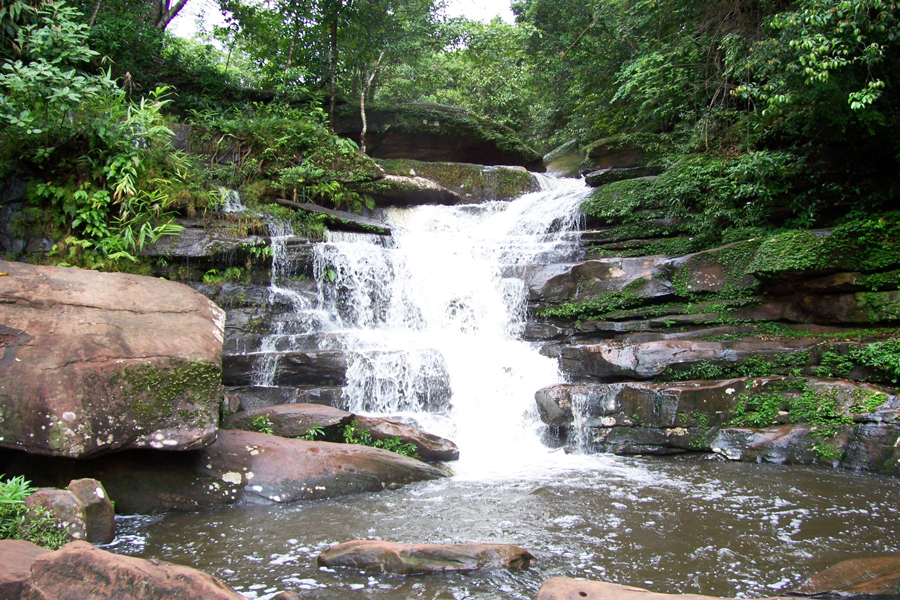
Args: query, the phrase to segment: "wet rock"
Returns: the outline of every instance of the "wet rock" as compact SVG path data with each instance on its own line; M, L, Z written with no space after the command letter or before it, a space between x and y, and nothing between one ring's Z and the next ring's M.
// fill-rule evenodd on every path
M584 302L596 299L613 292L621 292L627 287L630 293L641 298L661 298L673 295L672 283L661 275L663 266L667 264L669 258L660 256L653 257L600 259L571 264L554 264L533 269L528 275L527 282L530 301L539 306L559 304L565 302Z
M597 187L611 183L633 179L658 176L664 169L658 166L646 166L644 167L618 168L610 168L592 171L585 175L585 182L592 187Z
M201 447L212 441L217 426L224 313L207 299L181 284L140 276L55 267L43 267L0 261L0 270L10 274L0 278L0 329L0 446L40 453L74 457L86 457L127 448L149 447L183 450Z
M81 479L70 482L68 489L40 488L24 500L27 507L40 507L45 509L55 518L65 525L68 536L75 540L83 540L97 544L111 543L115 536L114 509L102 485L94 479Z
M859 597L900 597L900 556L894 555L886 557L850 559L836 564L812 576L800 586L791 592L791 594L806 596L836 595L844 598Z
M223 428L256 431L255 421L261 418L266 420L275 435L283 437L303 437L313 426L323 429L323 441L343 442L341 429L352 421L354 416L350 413L333 407L314 404L289 404L263 407L252 409L232 415L224 421Z
M625 168L632 168L644 165L645 151L639 146L626 144L618 138L605 138L589 144L585 150L588 164L593 165L594 169Z
M435 462L454 461L459 459L459 451L457 446L450 440L428 433L410 425L399 422L381 418L362 416L356 416L356 421L369 432L375 440L384 440L398 436L403 443L411 443L416 446L420 460L427 462Z
M451 205L460 203L462 199L458 194L431 180L415 176L406 176L388 175L381 180L357 185L355 190L372 196L378 206Z
M714 597L691 594L665 594L652 592L645 589L604 582L580 580L561 577L555 577L545 581L538 593L537 600L679 600L715 600Z
M100 482L94 479L86 478L71 481L67 487L68 491L73 494L83 510L86 540L93 544L106 544L112 542L115 536L115 529L114 508L105 489Z
M310 213L324 215L329 228L339 231L348 231L381 235L390 235L390 229L384 222L343 211L328 209L315 204L305 203L300 203L285 199L277 199L276 203Z
M0 540L0 598L7 600L19 600L31 573L31 564L38 557L51 551L24 540Z
M56 551L40 555L31 563L31 577L22 596L23 600L69 600L89 598L93 600L242 600L243 596L232 590L219 580L201 571L156 560L148 560L110 553L83 542L73 542Z
M420 461L437 462L459 460L459 451L455 444L449 440L428 433L410 425L381 418L355 415L349 412L330 407L312 404L291 404L287 405L264 407L238 413L228 418L224 424L225 428L252 431L258 429L254 422L261 417L265 419L275 435L286 437L302 437L313 427L320 427L323 431L322 441L343 442L343 427L355 420L360 428L365 429L376 441L397 437L404 443L411 443L417 447Z
M755 340L751 339L733 342L715 342L673 339L634 343L613 341L598 344L580 343L564 344L554 347L545 347L541 353L559 356L560 368L569 377L585 380L650 379L666 373L668 369L685 371L701 363L710 363L733 366L749 360L758 360L762 357L784 356L798 353L817 344L817 339L796 339L776 341Z
M74 494L66 490L47 488L40 488L25 499L26 506L31 509L42 508L46 510L56 519L65 526L67 534L74 540L83 540L87 538L84 510Z
M285 387L320 386L340 386L345 384L347 365L350 358L347 352L336 350L325 350L323 351L306 351L273 353L272 357L278 360L275 368L273 385ZM257 353L248 354L230 355L223 362L223 383L232 386L252 386L254 368L261 355Z
M397 488L415 481L446 477L447 471L423 462L380 449L357 445L305 441L246 431L220 430L215 443L199 451L181 452L131 451L84 461L78 461L22 456L6 470L20 474L41 485L69 478L73 475L102 480L118 511L125 514L148 514L173 510L196 510L234 502L285 503Z
M298 593L294 591L290 590L286 590L279 593L272 597L272 600L302 600L302 596Z
M584 151L580 148L576 139L572 139L548 153L544 155L543 160L549 174L559 177L579 177L581 166L586 157Z
M449 571L469 571L487 569L510 569L527 568L534 557L523 549L505 544L401 544L376 540L356 540L332 546L317 558L318 565L329 567L342 566L372 572L386 572L409 575Z
M542 420L571 439L573 433L588 448L622 454L667 454L683 452L711 451L730 460L792 464L832 463L847 468L888 474L899 473L900 448L894 445L900 434L899 409L900 397L878 387L846 381L783 377L767 377L669 383L627 382L603 384L560 384L539 390L535 397ZM761 428L729 426L737 414L735 409L750 395L775 395L786 399L811 393L834 402L845 420L834 424L832 434L820 436L814 426L799 421L787 411L781 411L775 418L777 425Z
M423 177L436 183L458 195L459 202L467 204L498 200L510 200L528 192L537 191L539 186L534 176L522 167L490 166L451 162L427 162L411 160L388 159L379 161L390 175L408 177Z
M342 388L337 386L268 387L246 386L226 389L225 397L229 407L228 414L276 405L305 403L339 407L344 404Z

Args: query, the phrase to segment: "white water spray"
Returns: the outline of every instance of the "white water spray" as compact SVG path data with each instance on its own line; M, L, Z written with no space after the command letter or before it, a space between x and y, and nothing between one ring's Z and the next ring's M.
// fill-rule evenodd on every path
M518 275L527 265L572 259L571 231L577 227L580 202L589 191L581 181L541 179L543 189L513 201L459 206L425 206L408 209L388 209L386 217L394 232L390 242L372 235L334 234L316 248L316 269L321 291L320 304L334 315L335 330L351 357L344 395L351 411L412 417L422 428L454 440L460 446L461 460L452 467L459 476L477 478L516 477L522 469L532 472L537 462L547 462L549 453L538 441L534 394L539 388L561 381L555 361L539 354L537 348L519 339L524 323L527 289Z

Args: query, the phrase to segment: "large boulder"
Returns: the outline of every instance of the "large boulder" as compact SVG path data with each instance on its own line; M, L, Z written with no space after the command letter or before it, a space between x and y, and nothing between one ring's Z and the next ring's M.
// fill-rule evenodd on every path
M296 404L268 406L237 413L227 418L223 425L228 428L248 431L259 430L259 422L271 429L273 434L284 437L300 437L306 435L311 428L317 427L322 429L322 441L343 442L343 428L356 420L356 427L367 431L374 440L385 440L398 437L401 442L415 445L420 459L427 462L437 462L458 460L460 451L452 441L433 435L407 424L382 418L356 415L336 408L314 404Z
M839 596L843 598L856 597L874 598L881 597L900 598L900 556L893 555L881 557L852 559L840 562L814 575L790 593L805 596Z
M417 481L446 477L447 471L395 453L366 446L306 441L247 431L221 430L215 443L199 451L185 452L132 451L85 461L20 457L20 461L9 466L7 471L19 473L40 484L50 484L73 476L92 477L102 480L118 511L125 514L145 514L176 510L196 510L234 502L285 503L391 489Z
M23 600L175 600L244 600L242 596L214 577L191 568L158 561L118 555L97 548L85 542L72 542L55 551L38 556L31 562L31 577L22 596Z
M510 569L527 568L534 557L523 549L507 544L403 544L374 540L355 540L333 546L321 554L317 560L319 565L327 567L347 567L372 572L385 572L408 575L450 571L469 571L487 569Z
M22 540L0 540L0 598L7 600L19 600L30 577L32 562L38 557L51 551L30 542Z
M382 180L356 185L356 190L361 193L371 195L374 199L377 206L412 206L428 204L449 205L460 203L462 199L458 194L431 180L423 177L413 176L386 175Z
M81 458L128 448L149 448L184 450L200 448L214 440L218 419L224 314L217 306L185 285L147 277L0 261L0 296L0 446L38 453Z
M562 577L555 577L545 581L539 591L537 600L715 600L714 597L692 594L672 594L656 593L645 589L605 582L581 580Z
M488 166L465 163L449 162L428 162L400 159L384 159L379 161L390 175L409 177L422 177L433 181L458 195L458 202L475 203L498 200L509 200L530 192L537 191L539 187L535 176L522 167L496 166Z
M434 162L448 161L473 163L485 165L519 165L534 171L544 170L540 154L525 145L513 130L476 117L459 108L435 104L413 103L393 106L371 107L367 109L366 152L375 159L398 158ZM348 105L337 110L334 128L339 135L359 141L362 123L358 107Z

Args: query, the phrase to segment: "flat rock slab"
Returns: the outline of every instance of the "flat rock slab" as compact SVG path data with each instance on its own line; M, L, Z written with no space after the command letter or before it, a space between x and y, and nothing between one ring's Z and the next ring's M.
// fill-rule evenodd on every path
M358 445L304 441L249 431L221 430L215 443L199 451L182 452L134 451L81 461L25 457L26 464L16 464L14 470L42 483L69 479L74 475L102 480L118 511L124 514L148 514L176 510L198 510L214 506L239 502L268 503L286 503L392 489L417 481L447 477L448 471L389 451Z
M853 559L838 563L821 572L814 575L791 593L796 595L813 596L832 594L844 597L862 596L869 597L900 597L900 555L873 558Z
M378 206L452 205L460 203L462 199L458 194L431 180L423 177L411 176L388 175L378 181L362 183L357 186L358 191L373 196Z
M276 199L277 203L307 212L324 215L328 223L329 228L336 230L342 230L381 235L391 235L391 230L384 222L343 211L339 211L325 208L315 204L294 202L286 199Z
M459 459L459 450L455 443L447 439L428 433L410 425L396 421L374 417L356 416L357 420L362 427L368 430L374 439L383 440L394 437L398 437L405 443L411 443L415 445L420 459L427 462L455 461Z
M99 549L85 542L73 542L56 551L37 556L31 564L31 577L22 596L23 600L159 600L245 600L242 596L214 577L191 568L150 560L118 555Z
M340 428L350 423L353 419L353 414L333 407L316 404L297 403L262 407L237 413L227 418L223 424L224 428L251 431L257 430L256 422L266 420L276 436L288 437L302 437L313 427L320 427L326 436L324 439L328 441L342 441Z
M645 589L604 582L590 581L559 577L555 577L544 582L537 596L537 600L715 600L715 597L691 594L670 594L656 593ZM776 597L782 600L787 600L782 597Z
M459 450L452 441L428 433L410 425L377 417L359 416L333 407L314 404L297 403L256 408L235 414L226 419L224 426L230 429L239 429L247 431L258 431L257 421L264 418L275 435L285 437L302 437L312 428L318 426L324 431L321 441L343 442L343 427L356 420L360 428L367 430L374 439L381 440L397 437L404 443L411 443L415 445L420 459L427 462L455 461L459 459Z
M510 569L527 568L534 557L523 549L508 544L403 544L374 540L355 540L332 546L317 558L319 565L329 567L339 566L356 568L361 570L409 575L449 571L469 571L487 569Z
M31 573L31 564L38 557L51 551L30 542L22 540L0 540L0 598L7 600L16 600L20 598Z
M218 420L224 312L200 294L179 283L147 277L0 261L0 296L0 446L45 454L81 458L128 448L195 449L213 441Z

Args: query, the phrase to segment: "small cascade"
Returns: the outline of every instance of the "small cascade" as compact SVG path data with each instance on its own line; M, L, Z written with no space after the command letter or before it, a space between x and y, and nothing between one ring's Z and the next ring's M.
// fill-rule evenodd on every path
M387 210L385 216L393 231L392 239L362 234L331 234L315 251L320 308L332 315L331 332L350 357L344 394L349 410L404 417L432 432L453 439L461 448L461 460L455 471L477 477L511 474L510 465L534 462L526 454L548 454L538 441L534 391L561 380L554 360L541 355L535 347L518 339L524 325L527 291L521 276L533 264L572 260L574 249L569 236L578 224L579 206L588 189L579 181L560 181L541 177L542 190L511 201L458 206L428 206Z

